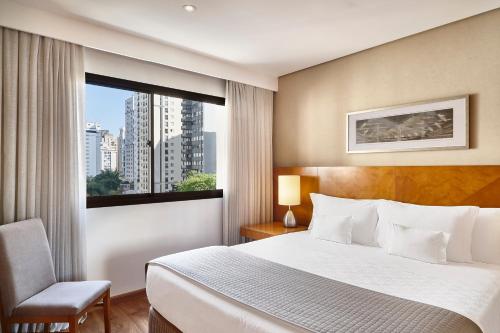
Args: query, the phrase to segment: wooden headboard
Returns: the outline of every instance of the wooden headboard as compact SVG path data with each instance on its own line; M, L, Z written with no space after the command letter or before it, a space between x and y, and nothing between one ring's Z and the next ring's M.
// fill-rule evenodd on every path
M386 199L425 205L473 205L483 207L493 207L500 208L500 165L498 166L398 166L376 167L279 167L274 169L274 196L273 211L275 220L281 220L288 207L277 205L277 197L278 193L277 180L277 175L301 175L301 205L292 208L296 217L298 224L308 225L312 214L312 204L308 193L315 192L340 197L360 199Z

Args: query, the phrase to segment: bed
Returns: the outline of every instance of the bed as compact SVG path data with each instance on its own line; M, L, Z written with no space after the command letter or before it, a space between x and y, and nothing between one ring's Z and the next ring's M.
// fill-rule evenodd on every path
M333 281L405 302L445 310L449 314L455 314L466 320L460 329L447 331L463 333L489 333L500 332L500 266L476 262L462 263L433 264L387 254L383 248L356 244L344 245L311 237L311 231L293 233L231 247L234 254L255 258L329 281ZM297 209L299 223L308 223L312 213L311 202L306 201L308 193L316 191L345 197L347 189L355 182L360 196L356 199L373 198L399 199L402 194L407 201L424 204L500 206L496 194L500 167L436 167L420 169L412 167L312 168L280 168L274 175L300 173L303 177L303 205ZM146 287L148 298L151 304L150 319L150 333L179 332L245 332L252 333L330 331L320 329L316 330L282 318L271 312L260 310L250 302L246 303L198 280L172 266L164 266L161 257L149 264ZM373 325L367 329L347 331L383 332L401 330ZM480 235L495 243L499 236ZM441 332L427 326L429 332ZM447 195L438 194L444 187ZM275 206L275 214L280 212L280 207ZM429 183L433 183L433 191L429 191ZM416 317L412 322L419 322L421 318ZM165 256L167 261L173 256ZM401 181L405 186L398 186ZM262 288L267 287L263 281Z
M496 332L500 331L500 266L476 263L470 264L461 264L435 265L399 257L388 255L380 248L357 245L353 244L349 246L313 239L307 231L279 236L235 246L237 250L275 262L364 288L448 309L463 315L475 322L484 333ZM304 330L235 302L160 266L151 265L149 269L147 283L147 294L153 309L183 332L306 332ZM193 312L197 314L195 321L192 316Z

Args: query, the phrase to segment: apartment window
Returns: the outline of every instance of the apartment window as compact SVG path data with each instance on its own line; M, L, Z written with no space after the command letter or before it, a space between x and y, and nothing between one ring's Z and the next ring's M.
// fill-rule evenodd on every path
M217 97L91 74L87 74L86 95L86 137L87 207L97 207L155 202L222 197L222 190L216 190L217 150L217 133L223 130L224 122L219 120L224 118L224 99Z

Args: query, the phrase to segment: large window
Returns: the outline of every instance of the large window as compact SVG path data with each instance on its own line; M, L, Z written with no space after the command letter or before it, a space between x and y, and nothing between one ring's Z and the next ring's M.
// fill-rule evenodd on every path
M87 184L87 206L92 207L205 198L222 196L222 191L216 189L217 151L217 133L224 129L224 99L216 97L95 75L87 73L86 96L86 162Z

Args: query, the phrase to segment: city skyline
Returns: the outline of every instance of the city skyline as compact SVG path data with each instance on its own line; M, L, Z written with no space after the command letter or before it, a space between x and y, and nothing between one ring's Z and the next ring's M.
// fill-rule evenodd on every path
M148 193L153 185L155 192L176 191L179 184L191 176L192 172L216 176L216 162L217 128L224 124L222 106L179 98L154 94L152 100L150 94L90 85L86 117L87 176L94 192L100 191L100 186L110 180L99 183L102 177L118 177L113 181L117 184L111 194ZM149 147L149 139L154 145L154 169L151 168L151 151ZM152 109L154 120L154 133L150 134L150 113ZM115 176L100 176L104 171L117 172ZM150 184L153 169L155 182Z
M126 99L134 95L134 91L99 86L90 84L86 84L86 92L85 96L86 102L85 106L86 118L86 123L98 123L103 129L107 129L114 137L118 137L120 132L120 128L125 127L125 116L124 109ZM204 111L204 131L209 132L217 132L219 116L216 113L220 110L221 106L208 103L203 103Z

